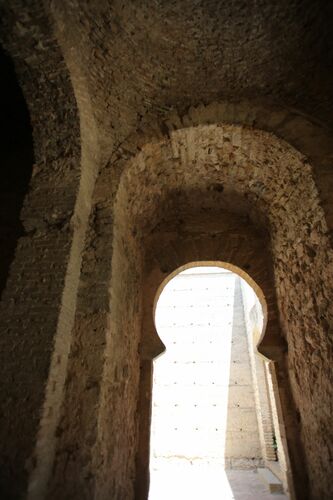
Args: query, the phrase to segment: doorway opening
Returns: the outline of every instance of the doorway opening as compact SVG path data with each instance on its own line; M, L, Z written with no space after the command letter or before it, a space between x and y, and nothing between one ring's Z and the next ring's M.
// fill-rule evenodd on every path
M219 266L201 266L188 268L176 275L165 285L156 305L155 322L159 336L166 346L166 352L154 359L154 367L150 451L150 483L149 500L196 498L222 499L248 498L249 487L253 492L253 498L270 498L269 487L260 481L256 472L265 468L267 460L275 462L277 458L276 448L277 444L266 372L258 373L254 350L254 343L263 330L264 318L262 307L253 289L238 274Z

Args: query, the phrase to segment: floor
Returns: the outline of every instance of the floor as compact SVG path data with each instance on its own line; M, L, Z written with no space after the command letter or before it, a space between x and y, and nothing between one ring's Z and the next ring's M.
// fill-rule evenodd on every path
M160 461L151 464L152 468L150 491L149 496L149 500L241 500L287 500L288 496L280 494L271 494L266 486L254 470L224 470L221 465L203 464L197 464L186 461L178 460L164 460L162 466Z

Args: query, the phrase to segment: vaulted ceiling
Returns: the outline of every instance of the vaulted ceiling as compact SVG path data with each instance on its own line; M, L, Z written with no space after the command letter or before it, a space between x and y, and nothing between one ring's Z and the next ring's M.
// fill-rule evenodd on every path
M162 118L173 110L183 113L191 106L218 100L260 99L296 109L329 126L333 126L333 19L332 4L327 1L297 0L265 0L249 1L191 0L97 1L72 0L63 2L49 2L44 11L24 2L2 2L3 43L16 60L20 79L36 77L36 71L44 74L41 87L46 77L51 83L59 71L59 57L55 55L55 45L59 45L69 70L78 104L92 115L101 141L106 146L120 142L137 127L153 118ZM19 74L23 59L25 71ZM45 65L49 68L45 78Z

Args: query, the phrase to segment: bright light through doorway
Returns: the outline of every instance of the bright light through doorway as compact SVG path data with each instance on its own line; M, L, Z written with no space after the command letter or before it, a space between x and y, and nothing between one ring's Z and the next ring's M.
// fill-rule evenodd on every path
M158 333L166 346L166 352L154 361L150 462L150 483L149 500L230 500L268 500L273 498L257 472L257 467L263 467L263 457L258 424L258 379L253 370L253 335L261 332L263 327L263 317L261 305L252 288L237 275L221 267L192 267L172 278L164 288L158 301L155 320ZM281 494L274 494L275 500L288 498Z
M154 372L150 467L151 477L150 500L197 498L220 498L223 490L225 499L233 497L226 475L222 473L224 469L225 439L226 434L233 311L234 307L235 275L227 270L215 267L201 267L187 270L179 274L166 285L159 299L156 314L156 325L158 333L168 350L154 362Z

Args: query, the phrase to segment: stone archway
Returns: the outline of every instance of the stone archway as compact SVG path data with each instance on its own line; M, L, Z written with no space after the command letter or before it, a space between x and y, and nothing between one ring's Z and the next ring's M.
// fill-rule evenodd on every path
M271 248L275 278L273 288L277 293L278 309L271 315L278 324L278 315L282 321L282 338L278 326L268 329L270 340L266 335L261 344L261 352L273 359L283 359L288 348L287 366L299 365L300 359L294 355L300 348L307 352L307 335L303 335L302 348L297 331L305 326L303 315L297 319L297 299L303 295L306 289L321 287L320 283L314 284L313 266L318 266L318 274L328 274L327 259L331 259L330 249L324 215L321 210L311 168L302 155L285 143L270 134L260 131L237 126L212 125L180 130L171 133L170 139L146 146L136 158L130 161L124 172L119 189L116 204L114 263L118 283L129 279L119 275L119 270L130 269L140 279L135 269L140 269L140 252L143 247L149 269L154 261L166 258L160 267L167 272L190 260L197 260L198 245L199 223L195 213L211 214L210 221L226 220L226 213L236 213L237 217L254 222L257 227L265 228L269 235L270 244L266 243L266 252ZM305 467L296 450L300 448L300 431L295 432L297 420L288 409L291 405L285 400L285 411L289 424L289 442L296 483L301 490L306 482L304 478ZM177 239L184 228L186 216L190 219L190 224L196 236L188 239L187 247L192 249L184 263L178 254ZM306 406L303 388L299 393L296 380L292 379L293 392L298 408ZM202 239L201 244L201 257L205 260L226 259L221 252L218 256L208 256L208 240ZM314 320L316 314L313 308L308 318L319 337L320 321ZM288 369L281 363L280 384L288 384ZM306 448L306 440L313 437L311 432L303 433L302 440ZM303 264L299 260L300 248L314 248L303 253ZM174 214L173 225L166 219ZM143 340L140 349L141 353L145 352ZM150 345L151 352L160 347ZM128 256L135 256L128 265ZM213 240L214 232L213 228L209 237ZM118 244L122 249L120 254L116 249ZM248 249L243 249L244 255L249 255ZM149 325L143 334L151 331ZM126 240L126 250L121 244ZM285 292L286 288L291 291L291 295ZM273 300L269 296L268 305ZM225 228L225 234L231 231Z
M214 497L224 491L227 496L234 479L248 481L247 475L240 470L249 468L268 467L278 474L293 499L293 488L290 470L284 469L288 462L287 443L280 437L286 435L283 422L274 421L279 447L279 464L273 448L273 424L267 390L267 378L271 378L267 369L270 364L261 357L255 355L254 339L260 338L267 324L267 306L263 292L249 275L236 266L216 261L190 262L171 273L163 280L156 292L153 315L157 331L167 348L163 356L155 358L154 362L152 387L142 387L142 392L147 394L152 389L151 425L150 434L150 497L181 495L177 485L195 496L208 480ZM270 392L269 398L279 398L278 393ZM232 482L228 483L228 475Z
M208 263L224 267L235 272L253 287L262 304L265 320L260 338L262 341L264 332L267 331L263 349L270 352L276 361L276 369L283 397L284 408L288 411L288 418L281 422L281 433L285 435L284 424L287 428L287 433L296 437L298 433L296 420L292 410L293 404L290 399L288 383L283 374L286 370L285 361L285 344L280 335L280 328L277 316L277 308L270 257L265 250L266 235L258 233L253 225L244 224L240 218L236 218L232 223L237 226L237 235L220 225L220 232L212 236L208 234L195 235L195 240L193 245L193 234L188 234L163 244L163 248L153 249L147 257L148 267L143 290L143 312L142 339L140 347L141 359L141 374L139 411L140 417L139 446L137 461L137 492L138 498L146 499L149 487L149 457L150 413L152 382L152 360L165 349L155 329L154 312L159 294L167 282L180 271L194 265L204 265ZM291 451L300 463L301 461L301 445L297 437ZM293 481L289 468L288 488L292 495ZM177 249L178 260L170 263L170 255ZM228 262L218 260L228 255ZM284 443L285 449L284 454L288 456L287 444ZM253 237L249 240L251 232ZM158 238L162 237L160 232ZM196 257L195 261L190 259Z
M97 379L97 392L91 393L92 402L89 406L89 422L73 419L69 411L73 400L84 404L86 391L81 379L73 377L68 391L66 419L71 418L71 431L64 425L59 448L65 452L70 443L75 443L78 428L94 442L97 429L96 445L81 457L80 451L73 464L73 476L83 467L94 480L85 482L88 491L96 487L96 495L133 495L133 482L130 478L136 474L145 481L145 465L140 463L140 452L135 469L136 447L148 442L142 429L138 432L136 415L147 421L147 405L141 401L137 409L138 388L142 380L149 377L148 362L162 347L155 335L151 311L153 281L190 261L205 260L221 260L234 264L251 274L264 291L269 312L269 323L260 348L267 357L276 360L277 376L295 482L300 491L306 487L308 465L311 477L323 475L310 451L304 460L301 447L313 439L311 428L313 421L305 410L309 402L294 373L304 373L315 380L316 371L309 372L305 358L299 359L295 354L302 351L311 356L317 342L308 350L312 338L324 335L326 319L316 312L310 289L319 290L315 300L321 300L323 289L319 274L329 283L331 253L324 214L321 209L311 166L302 155L285 142L268 133L246 127L218 124L176 130L168 137L144 146L139 153L127 162L122 160L123 171L115 203L105 200L112 170L105 169L99 179L96 199L100 234L93 233L93 245L99 256L101 279L105 265L110 267L111 287L101 282L106 312L95 313L93 296L86 302L89 312L78 325L75 344L82 354L81 342L94 347L84 357L87 367L84 380ZM307 297L309 304L308 315L299 317L299 301ZM98 346L89 336L88 331L97 331L105 340ZM87 248L85 266L91 275L91 251ZM301 412L309 426L309 431L300 431ZM326 342L322 362L324 367L328 354ZM71 373L80 373L74 359ZM327 490L329 485L309 479ZM120 425L126 431L119 434L116 430ZM114 469L116 462L122 464L121 468ZM320 408L312 401L313 409ZM294 398L298 407L294 412ZM298 331L305 332L300 338Z
M297 450L297 438L304 448L304 459L293 458L298 485L312 498L331 498L332 428L333 295L332 290L333 181L332 170L332 78L331 7L320 2L287 2L276 10L276 2L234 5L230 3L154 2L45 2L37 8L35 2L2 2L0 43L13 61L31 119L34 155L32 174L20 214L22 228L0 305L3 379L3 494L11 497L29 492L32 497L133 497L136 449L139 438L136 408L140 383L140 364L161 347L147 318L145 301L154 273L167 273L191 260L215 258L237 263L251 275L256 258L254 248L262 254L262 268L256 270L260 282L271 280L267 302L270 320L260 350L275 360L280 387L287 429L297 429L287 435L291 450Z
M164 498L205 497L218 498L230 495L230 485L227 478L236 474L246 482L248 473L244 469L255 471L264 464L260 443L253 382L248 344L243 292L245 283L235 270L218 262L199 262L181 268L162 284L163 288L158 290L154 315L157 332L166 346L166 351L153 362L153 385L150 451L150 483L149 498ZM257 296L251 295L260 319L258 323L262 327L262 309Z

